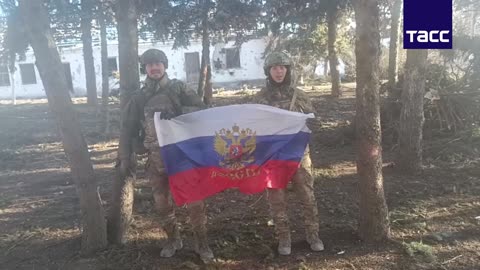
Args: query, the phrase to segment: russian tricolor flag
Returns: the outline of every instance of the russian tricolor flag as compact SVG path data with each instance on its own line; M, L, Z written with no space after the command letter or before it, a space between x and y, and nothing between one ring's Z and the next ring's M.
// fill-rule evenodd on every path
M242 193L249 194L260 192L268 188L285 188L298 168L309 140L311 132L306 125L306 118L313 118L314 114L306 114L288 111L265 105L252 104L217 107L179 116L170 120L160 120L160 113L155 113L155 126L161 153L169 178L169 182L173 197L177 205L181 205L200 200L229 188L238 188Z

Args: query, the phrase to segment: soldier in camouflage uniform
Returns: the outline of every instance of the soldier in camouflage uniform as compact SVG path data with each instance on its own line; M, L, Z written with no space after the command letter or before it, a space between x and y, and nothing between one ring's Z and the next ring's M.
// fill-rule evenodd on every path
M266 87L262 88L253 98L254 103L269 105L286 110L290 110L291 101L296 90L297 92L295 102L293 107L293 111L305 113L311 113L315 111L307 94L301 90L294 87L294 82L291 59L287 54L280 52L273 52L265 59L264 70L267 77ZM323 243L318 237L319 229L318 210L313 188L314 180L312 176L312 163L310 157L309 145L306 150L302 159L300 167L292 179L293 187L302 207L305 225L306 239L313 251L322 251L324 248ZM278 249L279 254L288 256L291 252L291 240L289 224L289 220L287 214L286 191L282 189L267 189L268 199L273 216L276 234L279 242Z
M177 250L183 247L178 225L176 219L174 206L169 187L168 177L161 157L154 124L154 112L160 112L160 119L169 119L185 113L205 108L204 104L199 96L194 92L188 89L185 83L175 79L169 79L165 71L168 67L168 60L164 52L156 49L150 49L143 53L140 59L143 74L146 70L147 77L142 88L133 95L122 111L122 127L121 138L128 138L121 140L126 145L119 145L120 169L125 171L130 169L132 153L148 153L148 159L146 167L146 172L151 184L156 208L159 212L161 225L166 232L168 239L160 254L163 257L172 257ZM197 201L187 205L190 220L194 236L195 250L203 260L213 259L213 254L207 243L207 238L205 205L203 201Z

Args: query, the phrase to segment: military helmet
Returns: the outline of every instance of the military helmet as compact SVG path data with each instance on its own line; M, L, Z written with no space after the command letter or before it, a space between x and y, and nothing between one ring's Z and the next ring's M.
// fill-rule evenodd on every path
M271 67L277 65L292 66L293 64L292 60L291 59L286 53L282 52L273 52L267 56L265 60L264 67L264 71L266 76L269 76L269 71Z
M143 66L144 65L151 63L160 62L164 64L166 70L167 67L168 69L168 61L167 57L163 51L156 49L150 49L146 51L140 56L140 62Z

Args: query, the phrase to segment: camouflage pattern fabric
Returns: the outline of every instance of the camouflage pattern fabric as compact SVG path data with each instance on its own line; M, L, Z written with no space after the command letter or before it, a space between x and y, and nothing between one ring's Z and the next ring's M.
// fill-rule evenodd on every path
M133 152L138 153L132 147L136 145L144 145L146 148L155 146L156 140L155 130L153 125L153 115L155 111L168 111L177 116L184 113L184 107L189 109L189 113L195 106L198 110L206 107L199 96L192 90L188 89L185 83L175 79L170 80L167 73L161 80L146 79L143 88L134 93L122 111L122 129L120 135L129 139L122 140L126 145L119 145L119 155L120 159L127 159ZM148 137L144 142L144 136Z
M160 80L146 79L144 87L132 96L122 112L122 128L121 135L129 138L124 145L119 145L119 155L120 159L128 158L134 153L140 152L134 145L141 145L148 154L146 170L152 189L156 208L160 216L160 222L168 237L167 243L163 249L161 255L167 257L172 256L176 250L182 247L179 229L175 213L175 206L170 191L168 178L161 155L154 124L154 113L159 111L172 113L175 117L184 113L184 107L188 108L188 112L205 108L204 104L199 96L191 90L187 89L186 84L178 80L170 80L167 74ZM199 201L188 205L190 220L196 239L203 242L195 244L200 247L197 251L201 256L211 257L212 252L208 247L206 236L206 215L204 201Z
M269 77L269 71L272 66L278 65L289 66L289 67L293 66L293 62L289 56L286 53L282 52L273 52L268 55L265 60L264 67L265 75Z
M164 64L165 69L169 68L168 67L168 60L164 52L160 50L156 49L149 49L142 54L140 58L140 62L143 66L144 65L151 63L155 63L160 62Z
M318 211L316 199L314 193L314 179L312 175L312 164L308 145L301 162L301 166L293 177L292 184L296 195L301 205L305 224L306 240L311 246L321 242L318 237L319 228ZM291 79L280 84L274 82L269 78L268 77L266 86L250 99L248 103L264 104L283 109L289 110L291 101L295 91L297 91L297 97L293 107L293 111L305 113L315 113L315 110L307 94L303 91L294 87L294 79L290 68L286 77ZM268 189L267 194L275 225L276 234L279 240L279 253L282 248L288 248L287 255L290 251L290 235L289 220L287 214L286 191L282 189ZM266 76L270 77L268 69L274 65L291 65L290 59L284 53L272 53L265 61Z

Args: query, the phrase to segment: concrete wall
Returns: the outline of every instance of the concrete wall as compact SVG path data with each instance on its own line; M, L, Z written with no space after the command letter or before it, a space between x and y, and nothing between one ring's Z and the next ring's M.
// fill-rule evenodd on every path
M233 48L233 42L212 45L210 49L210 56L212 63L212 81L215 87L226 85L239 84L250 81L264 80L262 55L265 49L266 43L265 39L255 39L243 44L240 49L240 67L234 68L226 69L225 65L226 59L225 53L221 53L223 48ZM194 52L198 52L200 61L202 48L201 41L192 41L188 48L180 48L173 51L171 42L165 43L155 43L139 42L139 54L150 48L157 48L164 51L169 59L169 66L167 72L171 78L177 78L186 81L185 53ZM74 96L86 96L86 82L82 48L80 44L78 46L58 49L63 63L70 63L71 74L74 91ZM21 78L19 65L27 63L35 63L35 57L30 49L26 55L26 60L16 63L16 71L10 81L15 90L16 97L21 98L32 98L45 97L45 92L38 71L35 65L35 69L37 84L23 85ZM94 44L93 51L98 95L101 96L101 86L102 82L101 73L101 65L100 44ZM109 57L116 57L118 68L118 44L114 41L109 41L108 48ZM0 99L8 99L12 98L12 86L2 86L0 89ZM221 69L215 69L213 61L218 59L222 60L223 65ZM116 87L117 79L112 76L110 80L111 89Z

